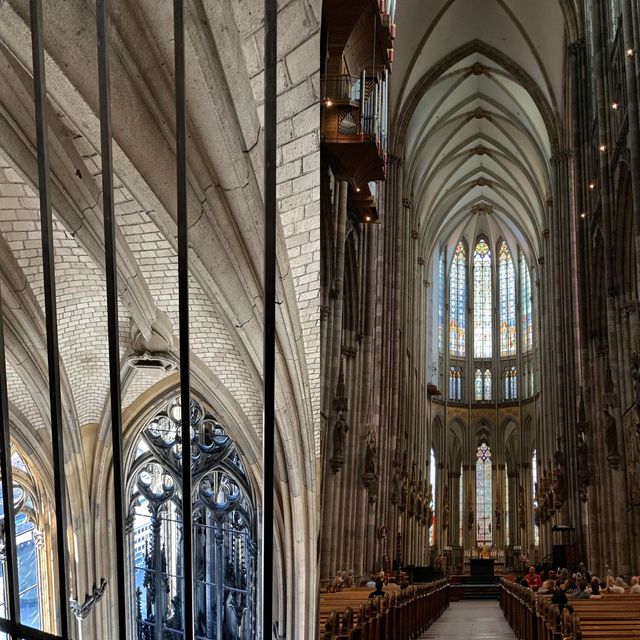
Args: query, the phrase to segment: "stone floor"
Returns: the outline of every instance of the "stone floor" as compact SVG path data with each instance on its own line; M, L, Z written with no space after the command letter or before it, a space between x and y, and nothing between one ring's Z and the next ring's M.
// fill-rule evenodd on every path
M515 636L504 617L497 601L468 600L452 603L441 617L419 639L424 640L431 639L450 640L456 639L463 640L515 640Z

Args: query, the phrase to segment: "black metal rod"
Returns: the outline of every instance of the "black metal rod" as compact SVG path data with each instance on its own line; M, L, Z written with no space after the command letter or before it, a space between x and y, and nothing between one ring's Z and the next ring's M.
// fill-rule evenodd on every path
M178 249L179 313L181 412L182 470L183 562L184 610L184 640L193 640L194 636L193 551L191 454L190 395L189 307L188 217L187 202L186 126L184 8L183 0L174 0L175 105L176 109L176 165Z
M4 632L9 634L11 640L66 640L59 636L52 634L11 621L0 619L0 632Z
M20 620L18 569L17 557L14 504L13 499L13 485L10 442L10 425L9 418L4 335L4 320L0 295L0 416L2 436L0 440L0 473L2 480L2 500L4 519L4 551L6 559L6 574L8 590L8 606L9 620L14 624L18 624Z
M68 562L65 474L64 469L64 431L62 422L55 277L51 203L49 189L49 170L46 113L46 88L44 55L42 9L41 0L30 0L30 8L37 146L38 180L41 223L48 365L50 408L52 439L58 573L58 587L60 635L64 638L70 638L69 617Z
M264 311L263 356L263 465L262 562L262 638L271 638L273 625L274 543L274 450L275 428L275 372L276 300L276 230L277 202L276 198L277 102L277 0L264 0L265 28L264 143L265 172L264 179Z
M121 401L117 273L116 225L114 212L112 140L110 94L107 0L97 0L96 10L97 34L102 174L102 198L104 222L105 260L109 357L111 422L113 466L116 554L116 593L118 617L118 637L122 640L127 638L126 576L125 523L126 511L124 490Z

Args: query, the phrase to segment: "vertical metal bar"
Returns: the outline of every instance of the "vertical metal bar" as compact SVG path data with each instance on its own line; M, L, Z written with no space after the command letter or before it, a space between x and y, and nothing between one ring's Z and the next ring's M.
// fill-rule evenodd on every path
M277 140L276 130L277 114L277 0L265 0L265 56L264 119L265 138L264 213L264 314L263 367L264 401L263 416L263 466L264 472L262 522L262 633L264 639L272 637L273 617L273 598L272 589L274 582L273 560L274 556L274 452L275 426L275 347L276 325L276 218L277 212L276 189L276 162Z
M2 312L1 295L0 297L0 424L2 435L0 442L0 473L2 480L2 501L4 517L4 538L8 592L8 617L12 624L18 624L20 619L18 571L15 524L15 516L13 498L13 485L10 446L10 426L9 419L4 336L4 318Z
M107 311L110 383L111 427L113 455L114 498L116 547L116 592L118 616L118 637L122 640L126 640L127 632L125 573L126 560L125 541L125 505L123 471L121 399L117 275L117 263L115 231L116 227L114 211L112 141L110 98L107 0L97 0L96 10L101 146L102 172L102 189L105 245L105 266L107 297Z
M46 114L46 97L42 9L41 0L30 0L30 8L37 145L38 181L40 206L47 344L50 408L51 419L56 525L56 538L58 569L58 588L60 635L65 638L70 638L69 620L68 561L66 502L64 463L64 439L61 404L55 275L51 204L49 190L49 171Z
M183 0L174 0L174 44L175 68L176 134L177 210L178 241L179 319L180 350L181 418L182 463L183 531L184 635L185 640L194 640L194 620L193 603L194 599L193 570L193 531L191 501L192 488L191 469L190 380L189 323L189 292L187 194L186 128L184 8Z

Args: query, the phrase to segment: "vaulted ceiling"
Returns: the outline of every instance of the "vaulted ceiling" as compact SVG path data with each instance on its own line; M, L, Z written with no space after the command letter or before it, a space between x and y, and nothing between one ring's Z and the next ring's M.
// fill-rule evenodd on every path
M414 222L419 227L422 255L432 255L437 242L469 226L469 218L479 209L492 212L496 223L536 255L546 222L547 202L551 194L551 158L563 133L560 126L564 105L564 80L566 42L574 37L574 9L565 0L481 0L440 0L426 3L419 0L400 1L396 13L397 34L391 92L394 151L403 156L405 192L413 202Z

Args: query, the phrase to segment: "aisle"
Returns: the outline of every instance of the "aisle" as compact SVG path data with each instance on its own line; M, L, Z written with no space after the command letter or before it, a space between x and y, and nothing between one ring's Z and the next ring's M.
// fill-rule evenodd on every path
M446 611L419 639L433 639L452 640L456 639L463 640L471 639L484 640L515 640L515 635L506 621L499 606L498 601L472 600L452 602Z

